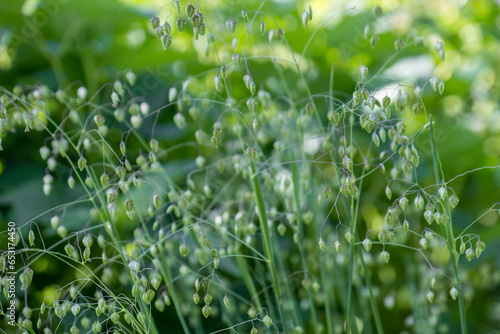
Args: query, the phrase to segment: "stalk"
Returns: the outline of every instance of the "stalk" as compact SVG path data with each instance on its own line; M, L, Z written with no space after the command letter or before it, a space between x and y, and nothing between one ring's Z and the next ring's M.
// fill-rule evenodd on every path
M271 236L269 228L266 210L259 182L253 161L249 159L250 163L250 171L252 182L252 186L257 204L258 213L260 224L264 253L267 258L267 263L272 279L272 284L277 303L277 306L283 327L284 332L287 333L287 328L283 317L281 292L279 284L278 276L275 265L274 251L271 242Z
M292 166L293 184L297 218L297 231L299 238L303 236L303 226L301 210L300 191L300 183L298 178L297 167L295 161ZM318 329L316 309L314 305L310 287L307 287L306 289L310 306L311 319L313 323L314 333L319 333ZM298 245L300 257L301 259L302 269L304 272L304 279L309 281L309 275L308 271L307 264L302 243L301 243L299 239ZM294 161L294 156L292 151L291 161Z
M451 210L448 202L443 201L442 205L446 210L450 220L446 226L441 226L441 230L445 236L448 249L453 266L454 274L458 291L458 298L460 318L461 328L461 334L467 334L467 329L466 318L464 301L461 283L459 278L458 265L458 255L456 249L456 242L453 234ZM430 138L436 185L436 192L438 193L438 189L440 182L438 163L439 163L441 171L441 179L444 180L444 176L435 143L432 116L430 116ZM439 193L437 195L439 200Z

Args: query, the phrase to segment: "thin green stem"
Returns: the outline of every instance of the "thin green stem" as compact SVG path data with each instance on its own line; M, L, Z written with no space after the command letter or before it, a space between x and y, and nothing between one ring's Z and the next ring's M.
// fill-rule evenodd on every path
M282 308L282 299L278 276L276 269L275 262L274 252L271 241L271 234L269 228L266 210L263 197L253 161L250 160L250 171L252 182L252 186L255 197L257 203L257 207L260 224L264 253L266 255L268 268L271 274L273 289L275 294L277 305L281 320L284 332L287 333L287 327L283 317Z
M453 266L454 274L458 291L458 298L460 318L461 328L461 334L467 334L467 329L465 309L462 286L459 277L458 264L458 254L456 250L456 241L453 234L452 220L451 209L448 201L445 200L441 203L447 212L449 219L449 223L445 226L441 225L442 231L446 238L448 249ZM436 185L437 198L439 198L438 189L442 179L444 183L444 175L439 158L439 156L435 145L435 141L432 116L430 116L430 138ZM440 171L441 173L441 179L440 176Z
M292 163L292 171L294 192L294 196L296 208L297 224L297 233L299 237L298 247L301 260L302 267L304 274L304 279L308 281L309 279L309 274L306 259L302 242L300 240L303 236L303 225L301 209L300 190L300 184L297 169L296 163ZM311 314L311 319L314 329L314 333L319 333L317 322L317 317L316 310L312 296L310 287L306 287L309 302L309 306ZM291 161L295 160L294 156L292 151Z

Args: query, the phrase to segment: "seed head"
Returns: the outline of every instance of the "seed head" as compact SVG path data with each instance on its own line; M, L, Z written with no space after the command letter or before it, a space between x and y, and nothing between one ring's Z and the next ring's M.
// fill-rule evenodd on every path
M468 248L465 253L467 259L470 261L473 259L475 254L473 250L471 249L473 248Z
M229 31L233 34L234 34L236 27L236 21L232 19L228 19L226 22L226 26Z
M301 16L302 24L303 22L304 27L306 27L306 26L309 21L309 14L305 9Z
M428 303L432 303L434 299L435 295L433 291L429 290L426 294L426 299L430 302Z
M337 240L336 242L335 240L334 246L338 254L339 253L340 253L342 248L341 243Z
M247 106L252 113L255 113L257 110L258 106L258 102L253 98L249 98L246 103L247 105Z
M244 10L246 9L242 9L241 15L244 21L247 23L249 22L249 18L248 13Z
M390 201L392 197L392 191L390 187L388 186L386 186L385 191L386 196Z
M319 247L324 253L325 249L325 243L323 239L321 238L320 238L318 243L319 245Z
M340 114L337 112L333 110L330 110L327 116L328 120L332 123L337 126L339 124L340 118Z
M142 298L145 303L149 305L154 297L155 294L153 290L150 289L143 293Z
M345 235L345 238L349 244L352 244L354 241L354 236L349 232L348 231Z
M269 33L268 34L269 43L270 41L271 43L274 38L275 37L275 33L276 33L274 29L270 29Z
M193 296L193 300L195 304L198 304L200 300L200 298L198 294L199 293L195 293Z
M458 205L459 201L459 199L454 193L453 195L449 197L449 202L451 207L454 208Z
M204 318L208 318L210 314L212 309L209 305L205 305L202 309L202 314L206 317Z
M171 35L167 34L163 34L161 37L161 41L163 49L166 51L169 46L170 46L172 42L172 38Z
M363 241L363 246L368 253L371 250L372 246L372 241L370 239L366 238Z
M174 117L174 122L176 126L180 129L186 128L187 124L185 117L181 112L177 112Z
M241 64L242 60L241 56L237 53L234 53L232 57L232 59L236 66L237 67Z
M434 219L434 215L431 210L426 210L424 213L424 217L428 224L432 224L432 223Z
M207 293L204 298L204 302L208 305L210 304L213 298L211 294Z
M22 285L21 289L24 290L30 285L33 277L33 270L29 268L26 268L23 272L19 277L19 278L23 285Z
M160 22L159 18L155 16L150 20L151 25L154 31L158 26L159 26Z
M263 319L263 323L268 327L270 327L272 324L272 318L268 315L266 315Z
M453 289L450 289L449 293L452 299L455 300L456 300L456 299L458 295L458 290L454 287L451 288Z
M177 29L179 32L180 33L182 33L185 28L186 24L186 23L182 18L178 18L176 21L176 25Z
M33 231L34 230L30 230L29 232L29 236L28 237L30 246L33 246L35 241L35 235Z
M389 252L388 252L384 250L384 252L383 250L380 254L381 261L382 260L386 263L388 263L390 259L390 255Z
M404 195L399 201L399 206L403 209L401 210L405 210L409 202L408 197L407 199Z
M419 243L420 245L424 250L427 249L428 245L428 241L427 238L424 237L420 239Z
M189 250L186 244L181 244L179 247L179 251L181 255L181 256L186 257L188 256L189 252Z
M192 4L188 4L186 7L186 16L190 19L192 18L195 12L195 8Z

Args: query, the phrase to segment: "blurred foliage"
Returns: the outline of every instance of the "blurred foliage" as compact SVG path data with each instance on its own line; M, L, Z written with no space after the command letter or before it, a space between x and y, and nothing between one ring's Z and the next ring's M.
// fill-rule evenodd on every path
M438 148L447 179L484 166L498 166L500 162L500 14L499 3L494 1L441 0L431 1L311 1L315 19L304 29L299 16L304 8L302 2L281 0L267 3L264 10L272 13L283 28L296 57L306 56L301 66L310 84L310 92L327 92L331 68L334 63L334 92L350 94L354 88L360 62L374 71L387 65L380 77L389 77L405 84L423 85L432 73L442 78L446 87L444 95L425 95L427 111L435 116ZM176 37L168 50L164 52L148 21L154 15L168 17L170 5L159 1L77 0L0 1L0 85L10 90L16 85L46 85L52 89L69 87L74 92L79 85L86 85L91 97L95 92L103 102L111 92L106 85L130 68L138 77L134 95L143 97L154 110L167 104L168 89L188 77L214 71L218 59L212 54L206 58L199 45L193 43L190 30ZM7 221L28 222L49 209L67 201L66 175L59 176L62 186L56 187L50 197L41 195L42 179L46 165L37 152L46 135L42 133L9 133L4 136L0 156L0 225L4 230ZM463 267L467 314L470 333L500 333L500 231L499 216L493 212L480 219L469 231L480 235L488 245L481 258L471 263L459 262ZM380 300L386 333L410 331L412 302L421 282L407 280L413 257L394 254L390 266L373 277L375 286L391 286L390 294ZM454 216L457 232L462 230L500 199L500 169L491 168L469 173L456 180L452 186L462 201ZM281 94L284 89L270 73L275 71L272 57L290 57L282 47L266 48L255 42L267 36L249 36L248 43L259 45L259 49L248 48L253 78L272 93ZM67 282L69 273L62 273L57 262L40 262L34 290L40 293L28 297L40 302L42 295ZM366 220L380 218L387 205L383 192L386 183L378 178L366 184L360 215ZM161 115L155 134L160 141L170 147L194 139L192 133L179 131L173 124L174 107ZM177 150L169 154L171 177L180 183L194 166L197 150L189 146L184 150ZM238 3L229 1L201 1L206 12L215 12L221 15L212 29L217 29ZM409 34L417 34L426 40L426 47L411 46L394 58L394 40ZM440 327L432 331L458 333L458 305L451 303L452 312L441 314ZM181 331L171 307L158 324L161 332L176 333ZM37 221L49 245L58 238L50 228L49 215L42 215ZM71 212L69 228L77 228L88 220L88 207ZM431 163L430 140L422 135L417 146L426 165ZM371 8L378 4L383 8L384 20L375 26ZM287 82L300 87L298 75L286 67ZM436 41L443 41L445 53L443 62L434 48ZM209 115L200 120L200 128L210 128L215 119ZM434 183L431 169L428 174L420 174L421 182ZM370 38L375 31L381 38L374 48L370 48ZM253 11L260 5L257 1L244 1L246 8ZM245 96L244 88L235 85L234 95L239 99ZM244 30L238 30L236 36L242 44L246 39ZM217 329L219 324L209 319L206 327ZM301 99L301 90L293 90L295 100ZM270 59L250 58L266 53ZM210 81L199 75L201 85ZM71 200L83 194L73 191ZM315 30L325 23L326 29ZM145 139L151 135L144 130ZM425 122L423 115L417 122Z

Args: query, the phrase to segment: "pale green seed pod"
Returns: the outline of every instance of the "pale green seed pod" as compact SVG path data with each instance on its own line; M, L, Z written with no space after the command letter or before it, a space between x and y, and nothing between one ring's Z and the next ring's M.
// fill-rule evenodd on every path
M204 298L204 302L208 305L210 305L211 302L213 298L211 294L207 293Z
M412 172L413 168L413 167L407 159L403 164L402 168L403 172L405 175L409 175Z
M71 308L71 311L74 316L77 316L79 314L81 307L77 304L73 304Z
M82 244L87 248L91 247L93 243L92 237L90 235L86 235L82 240Z
M246 9L242 9L241 14L242 17L245 22L247 23L249 22L249 18L248 13L244 10Z
M205 305L202 309L202 314L206 317L204 318L208 318L210 314L212 309L209 305Z
M270 29L269 33L268 31L268 36L269 42L272 42L273 38L274 40L275 34L276 33L274 29Z
M445 201L448 198L447 189L443 186L439 188L438 193L441 199L441 200Z
M78 162L78 166L81 172L82 171L84 170L87 165L87 161L83 156L79 158Z
M324 252L325 250L325 243L323 239L321 238L320 238L318 243L319 247L321 250L322 251Z
M160 312L164 312L165 308L165 304L163 300L158 298L155 302L154 304L156 309Z
M363 241L363 246L368 253L371 250L372 246L372 241L370 239L366 238Z
M120 317L119 313L115 312L113 312L110 316L111 321L115 324L119 323Z
M466 257L469 260L467 261L471 261L474 257L475 254L473 250L471 249L473 248L468 248L465 253Z
M234 53L232 57L232 59L234 63L236 66L237 67L241 64L242 60L241 56L237 53Z
M266 30L266 25L264 21L265 20L262 20L260 26L260 30L261 34L264 34Z
M22 286L21 289L24 290L30 285L33 277L33 270L29 268L26 268L21 274L19 277L20 281L22 282Z
M337 240L336 242L335 240L334 246L338 254L339 253L340 253L342 248L341 243Z
M122 109L118 108L113 113L116 120L121 123L124 119L125 118L125 114Z
M237 24L235 20L231 19L228 19L226 22L226 26L229 31L233 34L234 34L236 27Z
M420 245L424 250L427 249L428 245L428 240L424 237L420 239L419 243Z
M272 324L272 318L268 315L266 315L263 319L263 323L268 327L270 327Z
M426 210L424 213L424 217L428 224L432 224L432 223L434 219L434 215L431 210Z
M380 259L384 261L386 263L388 263L390 259L390 255L389 252L388 252L384 250L380 254Z
M326 199L328 199L330 197L331 193L331 189L327 186L326 186L324 191L323 194Z
M100 178L101 185L104 187L106 187L109 183L109 176L105 173L103 173Z
M459 248L459 252L460 254L464 254L466 248L466 244L463 241L462 239L462 241Z
M230 302L228 297L226 296L224 296L223 301L223 302L227 309L228 307L229 309Z
M159 195L155 194L153 197L153 203L155 208L158 209L160 208L158 207L160 207L162 203L162 199Z
M44 146L43 145L40 149L40 156L41 156L43 160L47 160L50 155L50 149L48 147Z
M68 230L63 226L59 226L57 229L57 233L60 237L64 239L65 238L68 236Z
M306 27L306 26L309 21L309 14L305 9L301 16L301 19L304 27Z
M327 117L330 122L336 126L339 124L340 119L340 115L337 111L331 110L330 110L327 116Z
M449 293L452 299L455 300L456 300L456 299L458 296L458 290L454 287L451 288L453 289L450 289Z
M459 202L459 198L454 194L453 195L449 197L449 203L452 208L456 208L456 206L457 206Z
M435 295L433 291L429 290L426 294L426 299L430 302L428 303L432 303L434 300Z
M34 246L35 240L35 235L33 230L30 230L29 233L28 237L30 246Z
M398 203L401 208L401 209L405 210L409 203L408 197L407 199L404 195L399 201L399 203Z
M135 210L128 210L127 209L126 214L130 220L133 220L135 216Z
M372 135L372 140L375 146L378 147L380 146L380 140L378 135L374 132Z
M181 112L177 112L174 116L174 122L176 126L180 129L184 129L187 125L187 123L185 117Z
M157 140L155 139L151 139L149 143L149 145L151 149L153 152L157 153L159 148L159 144Z
M385 191L386 196L390 201L392 197L392 191L390 187L388 186L386 186Z
M142 298L145 303L149 305L153 299L155 294L153 290L150 289L143 293Z
M414 204L417 209L423 209L424 205L424 200L420 194L417 194L417 195L414 201Z
M247 106L252 113L255 113L257 110L258 106L258 102L253 98L249 98L246 103L247 105Z
M258 155L258 153L256 149L251 146L247 148L246 153L248 157L249 157L251 161L255 161L257 159Z
M84 262L87 262L89 260L91 253L91 252L90 248L85 248L84 252L83 253L83 258Z
M69 257L73 257L73 255L75 252L75 248L70 244L66 244L68 245L64 246L64 250Z
M70 333L73 334L79 334L79 330L77 326L76 328L76 325L73 325L70 329Z
M189 252L189 250L186 244L181 244L179 247L179 251L181 255L181 256L186 257L188 256Z
M354 236L349 232L348 231L345 235L345 238L349 244L352 244L354 241Z

